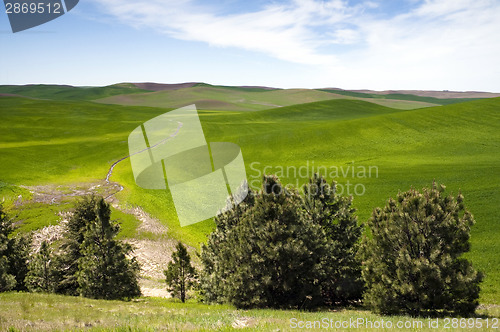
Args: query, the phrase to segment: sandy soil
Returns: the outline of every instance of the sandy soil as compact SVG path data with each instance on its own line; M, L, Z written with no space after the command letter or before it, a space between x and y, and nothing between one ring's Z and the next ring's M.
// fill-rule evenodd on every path
M163 279L164 275L163 271L167 268L167 264L171 261L171 256L177 242L168 238L167 240L128 240L127 242L131 244L134 248L133 256L135 256L141 266L141 276L148 278L159 279Z

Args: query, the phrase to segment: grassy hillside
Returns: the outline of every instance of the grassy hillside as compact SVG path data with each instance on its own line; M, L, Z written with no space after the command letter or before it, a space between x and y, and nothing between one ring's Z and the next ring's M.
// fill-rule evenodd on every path
M260 121L269 121L284 120L287 122L293 122L326 121L330 122L344 120L349 120L399 112L402 110L385 107L367 102L363 101L355 100L337 99L339 100L333 100L301 104L246 114L242 114L232 117L232 122L238 122L238 118L247 123L256 123Z
M374 331L365 324L381 324L382 319L386 327L389 321L394 329L416 331L436 331L429 326L431 320L424 318L414 318L407 316L380 316L358 308L335 311L308 312L293 310L238 310L230 306L220 305L209 305L191 302L185 304L168 299L147 298L129 302L94 300L77 297L68 297L55 295L0 293L0 329L5 331L9 328L32 331L76 330L105 331L156 331L160 330L191 331L205 331L209 330L230 331L241 329L256 331L286 331L298 329L299 324L314 324L315 321L327 323L325 328L316 323L316 328L307 328L308 331L334 330L339 331ZM478 310L481 318L470 323L483 323L483 330L486 325L486 317L490 325L500 317L500 309L491 306ZM443 319L433 320L439 329L444 329L447 322L450 328L452 323ZM397 323L407 324L407 329L397 329ZM360 318L359 325L349 325L350 321L358 322ZM473 331L474 329L457 329ZM344 322L344 328L339 326Z
M499 303L500 295L500 249L496 240L500 233L497 208L500 204L498 185L500 178L500 98L495 98L445 106L406 111L393 109L357 100L332 100L255 112L226 112L200 111L200 117L208 142L228 141L239 144L242 150L250 183L258 187L262 173L278 173L285 182L300 185L320 167L322 173L342 184L345 190L351 185L351 193L357 187L354 203L358 209L360 221L366 221L374 207L383 205L388 197L395 196L398 190L406 190L413 186L417 187L430 186L433 180L446 184L450 192L456 193L461 189L466 199L466 204L475 215L477 223L472 230L472 252L468 255L476 267L486 272L481 301L485 303ZM52 183L76 183L103 179L111 163L127 154L127 138L130 131L143 122L166 111L162 109L95 104L86 102L59 102L3 97L0 101L0 129L3 135L0 144L0 181L5 184L0 190L0 195L18 195L22 190L12 185L32 185ZM212 220L180 229L168 191L145 190L135 186L129 161L117 165L111 179L120 183L126 188L116 196L119 200L130 205L138 205L168 226L170 235L192 245L198 245L213 226ZM362 169L373 170L371 174L362 174Z
M112 104L176 108L196 103L200 109L215 110L250 111L261 110L298 104L342 98L347 97L335 93L308 89L276 89L272 90L259 88L248 88L217 86L213 86L206 84L199 84L193 87L175 90L116 96L96 100L101 103ZM400 109L412 109L437 105L428 102L377 98L370 98L366 101Z
M1 97L0 102L0 130L2 137L0 148L2 161L0 165L0 178L3 182L29 185L75 182L104 178L111 163L128 153L127 138L130 131L148 119L166 111L164 110L116 106L108 106L87 102L50 101L9 97Z
M309 168L321 166L329 167L336 166L345 170L350 166L363 167L377 166L378 178L374 176L365 178L341 175L336 179L347 186L347 181L364 185L367 191L363 196L355 196L355 203L362 221L367 219L373 207L383 205L387 198L395 196L398 190L407 190L412 186L419 188L430 185L433 180L446 184L449 190L456 193L460 190L464 193L467 205L476 216L477 224L472 231L472 251L470 255L477 267L485 271L488 276L484 286L484 296L490 301L497 301L500 297L497 287L500 283L500 275L498 269L500 262L499 248L492 234L500 234L497 209L500 204L500 194L497 184L500 178L500 98L410 111L388 113L361 118L345 117L336 121L325 121L324 117L313 117L308 121L304 121L300 109L307 110L301 106L265 112L256 123L253 114L230 117L203 117L207 135L214 141L232 141L241 145L247 165L254 160L260 163L247 170L251 178L257 178L260 171L269 166L268 172L276 172L281 167L294 166L298 168L309 163ZM333 101L329 106L332 112L344 112L346 101ZM284 172L286 182L297 183L297 176ZM303 121L294 121L298 116ZM298 182L305 183L303 177Z
M437 105L446 105L465 102L470 101L478 100L480 98L439 98L420 96L410 94L394 93L383 94L369 93L358 92L345 90L333 89L320 89L318 90L323 91L341 95L346 96L365 99L373 99L386 100L384 99L398 100L413 101L420 102L429 103Z
M7 85L0 86L0 94L7 94L16 95L34 98L60 100L91 100L124 94L145 93L147 90L140 89L132 84L123 83L102 87L78 87L63 85L25 85L23 86Z

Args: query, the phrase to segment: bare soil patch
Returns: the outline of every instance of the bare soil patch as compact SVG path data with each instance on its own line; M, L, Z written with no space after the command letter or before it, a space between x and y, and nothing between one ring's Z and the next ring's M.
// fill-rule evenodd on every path
M113 182L107 184L104 180L95 182L66 185L52 185L30 186L25 186L21 185L20 187L29 190L32 195L32 200L20 200L15 204L18 206L30 203L55 204L59 204L72 201L77 197L80 197L93 194L107 197L112 195L121 190L121 185Z

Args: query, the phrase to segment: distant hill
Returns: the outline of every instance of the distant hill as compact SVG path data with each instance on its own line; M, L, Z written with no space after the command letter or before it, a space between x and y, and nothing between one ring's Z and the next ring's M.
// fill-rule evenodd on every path
M174 84L154 83L148 82L146 83L130 83L140 89L148 90L153 91L166 91L177 90L185 88L189 88L197 86L211 86L224 88L235 89L243 91L259 91L276 90L280 90L277 88L261 86L230 86L212 85L204 83L198 82L178 83Z
M0 86L0 94L16 95L40 99L65 100L93 100L116 95L140 93L148 92L149 90L141 89L130 83L121 83L103 87L77 87L66 85L21 85L4 85Z
M238 87L226 86L215 86L203 83L195 84L191 86L172 85L165 89L151 92L113 96L95 100L98 103L155 107L176 108L195 103L199 108L209 110L254 111L306 103L337 99L358 99L381 105L399 109L413 109L434 106L441 104L426 101L406 99L374 98L370 95L350 96L326 90L310 89L279 89L267 87L256 87L242 86ZM158 88L153 86L139 85L143 87Z
M430 103L434 105L446 105L487 98L495 97L493 94L489 97L460 98L461 94L460 92L455 93L454 98L440 98L428 96L424 96L412 94L407 91L391 91L394 93L385 93L367 90L345 90L334 88L320 89L319 90L333 93L356 98L360 98L365 100L370 99L389 100L402 100L419 102ZM424 94L427 93L431 94L431 91L420 91ZM490 95L489 93L481 93L486 95ZM478 94L475 96L479 96L479 92Z
M187 88L195 86L200 83L192 82L188 83L168 84L156 83L148 82L146 83L128 83L135 86L140 89L154 91L161 91L176 90L184 88Z
M362 90L351 90L349 91L363 93L384 95L399 94L412 95L424 97L430 97L443 99L462 98L471 98L478 99L500 97L500 93L496 93L473 91L446 91L448 90L440 91L412 90L388 90L384 91Z
M335 88L313 89L284 89L262 86L235 86L213 85L197 82L193 82L169 84L149 82L141 83L122 83L101 87L79 87L67 85L8 85L0 86L0 96L20 96L39 99L58 100L73 100L92 101L107 104L169 108L177 108L195 103L198 108L208 110L235 111L256 111L299 104L339 99L349 99L360 100L396 109L406 110L459 103L469 101L500 96L500 93L478 92L470 92L399 90L378 91L364 90L346 90Z

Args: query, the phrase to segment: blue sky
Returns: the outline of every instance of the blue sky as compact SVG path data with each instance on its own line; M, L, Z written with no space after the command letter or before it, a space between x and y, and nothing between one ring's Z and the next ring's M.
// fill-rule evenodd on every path
M0 84L19 84L42 83L81 85L105 85L120 82L151 82L174 83L191 81L230 85L262 85L286 88L299 87L304 88L337 87L348 89L410 89L500 91L500 0L390 0L386 1L296 0L255 1L226 0L81 0L77 7L64 16L36 28L13 34L4 10L0 14L0 31L1 55Z

